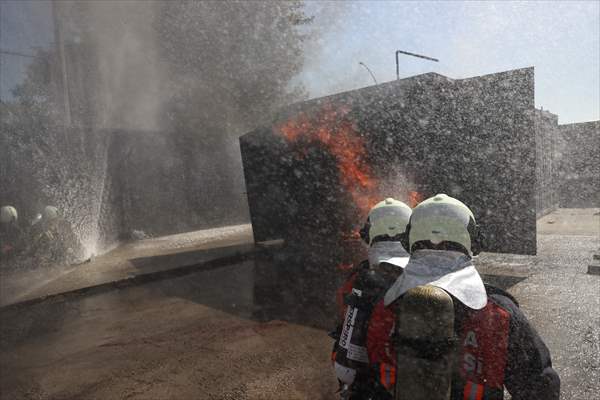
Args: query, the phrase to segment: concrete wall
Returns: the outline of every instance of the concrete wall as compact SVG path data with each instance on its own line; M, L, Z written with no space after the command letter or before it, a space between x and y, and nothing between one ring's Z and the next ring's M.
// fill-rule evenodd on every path
M538 218L559 207L570 208L598 207L600 203L600 158L598 149L600 149L600 121L558 125L558 116L547 111L535 109L536 150L536 214Z
M558 171L557 144L559 131L558 126L558 116L547 111L535 109L536 157L536 180L535 184L536 202L536 217L538 218L556 209L559 202L558 192L559 184L557 178Z
M488 238L488 251L534 254L536 250L535 151L533 69L523 69L468 79L452 80L437 74L426 74L298 104L284 111L272 126L249 133L241 138L243 161L253 228L257 241L281 237L310 247L310 241L327 241L351 231L363 223L364 215L358 211L352 191L341 183L335 155L322 146L311 142L290 142L277 132L277 126L301 114L317 120L324 107L349 110L341 123L350 122L361 138L367 151L361 158L368 165L377 184L372 194L379 199L390 196L403 197L407 187L418 190L424 198L442 192L459 198L472 208Z
M558 152L560 159L558 179L559 183L559 197L560 207L569 208L594 207L600 207L600 121L559 125L560 141Z
M236 143L228 143L225 135L207 148L201 137L186 143L195 158L195 163L184 163L182 154L175 145L171 134L163 132L137 131L115 131L112 135L108 151L106 187L102 203L101 222L104 244L126 238L133 229L142 230L153 236L182 232L249 221L239 155L229 153ZM220 154L220 162L216 162L213 154Z

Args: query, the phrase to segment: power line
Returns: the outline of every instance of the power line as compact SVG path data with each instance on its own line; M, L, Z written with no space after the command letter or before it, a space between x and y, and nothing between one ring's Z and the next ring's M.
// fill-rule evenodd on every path
M22 53L17 51L2 49L0 49L0 54L4 54L8 55L24 57L31 58L37 58L39 57L31 54Z

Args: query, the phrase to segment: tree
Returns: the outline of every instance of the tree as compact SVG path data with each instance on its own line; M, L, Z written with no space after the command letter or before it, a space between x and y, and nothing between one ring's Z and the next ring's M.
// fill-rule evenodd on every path
M57 114L52 92L50 73L53 57L52 53L44 50L38 50L25 72L25 79L12 90L13 100L0 103L0 140L2 152L1 156L4 162L0 175L0 184L2 191L3 202L27 204L26 209L31 208L32 204L26 198L25 194L34 192L37 188L36 180L37 176L36 169L41 169L40 164L44 155L50 153L56 144L55 128L57 124Z

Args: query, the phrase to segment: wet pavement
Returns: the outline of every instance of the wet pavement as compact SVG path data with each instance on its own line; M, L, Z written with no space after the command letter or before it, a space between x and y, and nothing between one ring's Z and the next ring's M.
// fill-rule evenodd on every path
M58 265L48 268L25 271L5 271L0 268L0 307L23 302L31 301L58 294L77 292L100 286L114 286L143 276L208 262L220 258L253 252L252 227L248 224L244 224L211 229L137 241L126 244L82 264L66 266Z
M2 312L0 394L3 399L232 399L332 398L335 384L329 369L329 353L331 341L324 331L293 323L294 315L289 315L290 322L270 319L268 313L284 314L286 304L262 306L255 301L256 294L266 282L257 282L254 262L246 262L191 274L185 276L66 301L59 298L18 310L14 309Z
M600 399L600 276L587 274L587 267L600 246L600 209L560 209L538 220L538 256L483 254L477 262L479 270L495 279L512 276L516 282L507 289L519 300L521 307L550 349L554 366L561 378L561 399Z
M261 256L257 259L211 268L164 280L73 298L56 297L27 307L0 310L0 399L166 399L332 399L336 388L329 361L331 342L326 333L332 325L332 291L340 277L334 266L322 266L324 272L307 274L291 265L282 266L281 260ZM561 235L538 226L538 256L483 254L476 262L485 279L510 291L521 302L521 307L550 348L554 364L562 379L562 399L597 399L600 392L600 277L586 274L587 264L600 243L593 223L584 231L576 219L593 220L595 209L574 216L563 210L552 214L563 227Z

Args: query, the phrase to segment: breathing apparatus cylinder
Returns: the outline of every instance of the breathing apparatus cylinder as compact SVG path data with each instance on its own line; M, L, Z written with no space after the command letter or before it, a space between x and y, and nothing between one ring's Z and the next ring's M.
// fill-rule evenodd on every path
M451 296L442 289L429 285L425 285L411 289L392 305L395 309L396 316L394 341L397 356L394 400L449 400L451 395L451 386L453 366L455 355L454 308Z
M345 300L346 312L337 348L334 365L337 378L342 382L351 386L358 374L368 368L369 361L366 346L368 323L376 298L380 294L385 282L381 276L372 270L361 271L355 282L352 292Z

